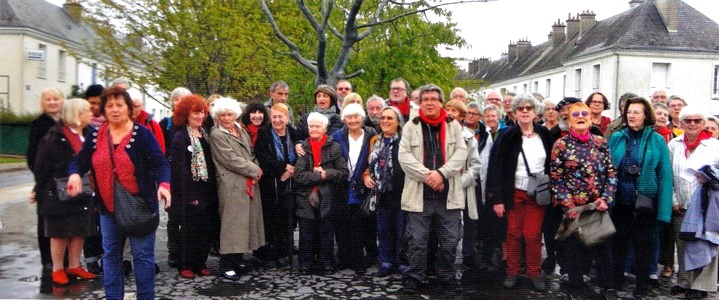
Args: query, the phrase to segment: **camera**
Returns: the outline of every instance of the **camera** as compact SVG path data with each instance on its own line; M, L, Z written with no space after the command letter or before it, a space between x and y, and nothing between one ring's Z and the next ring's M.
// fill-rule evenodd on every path
M628 166L625 170L625 174L631 176L639 176L641 172L641 167L640 167L637 165L630 165L632 166Z

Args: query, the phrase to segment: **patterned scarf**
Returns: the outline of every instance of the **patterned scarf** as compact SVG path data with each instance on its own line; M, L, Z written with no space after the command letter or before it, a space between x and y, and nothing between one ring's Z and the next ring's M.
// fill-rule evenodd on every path
M394 175L393 160L393 146L399 138L399 134L395 133L392 137L387 138L380 136L376 139L369 157L369 167L371 178L375 181L376 185L374 191L381 193L388 191L393 190L392 179Z
M190 166L192 174L193 181L199 181L201 180L207 182L208 178L208 171L204 152L199 138L193 135L191 127L187 125L186 129L188 134L190 138L192 151L192 157ZM208 139L206 132L203 127L199 127L199 131L202 136L205 140L209 140Z
M275 131L276 130L270 129L273 136L273 142L276 153L276 156L279 161L285 161L284 153L283 148L284 146L288 150L289 162L290 164L294 164L296 160L296 156L295 151L290 138L289 131L286 131L286 133L284 145Z

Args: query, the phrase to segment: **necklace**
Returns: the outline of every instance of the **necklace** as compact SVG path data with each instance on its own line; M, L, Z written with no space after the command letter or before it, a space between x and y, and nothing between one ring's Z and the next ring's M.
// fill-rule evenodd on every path
M534 137L535 133L533 131L528 133L522 132L522 133L524 137L530 138Z

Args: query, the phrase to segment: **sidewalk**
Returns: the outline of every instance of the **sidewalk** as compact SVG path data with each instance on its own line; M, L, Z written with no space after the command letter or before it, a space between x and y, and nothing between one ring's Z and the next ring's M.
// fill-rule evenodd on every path
M24 170L28 169L27 164L26 162L19 162L15 163L4 163L0 164L0 173L4 173L9 172Z

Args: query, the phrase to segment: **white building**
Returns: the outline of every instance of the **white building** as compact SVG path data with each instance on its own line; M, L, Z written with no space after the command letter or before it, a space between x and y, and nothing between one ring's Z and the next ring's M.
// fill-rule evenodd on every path
M90 84L101 84L106 87L116 76L107 71L108 62L91 59L89 55L83 55L86 43L97 39L91 27L82 21L82 7L77 0L68 0L61 8L43 0L0 0L0 107L7 108L18 114L40 112L39 96L42 90L49 87L58 87L69 99L73 86L79 87L82 93ZM145 96L145 110L154 115L155 119L159 120L170 113L169 104L157 101ZM161 94L154 94L156 99L165 99ZM151 87L145 87L151 91L156 91ZM77 53L79 58L72 55Z
M681 0L631 0L629 10L601 21L596 21L594 12L586 11L570 17L563 23L559 20L553 25L547 42L533 46L530 41L522 40L509 44L507 53L494 62L484 58L470 62L469 72L476 79L484 79L492 84L487 88L518 93L541 93L547 98L557 101L568 95L584 99L595 91L603 92L611 102L611 110L605 112L609 117L618 115L616 102L620 95L630 92L649 98L652 91L659 89L667 90L667 95L680 95L691 105L700 105L712 114L719 114L719 36L719 25Z

